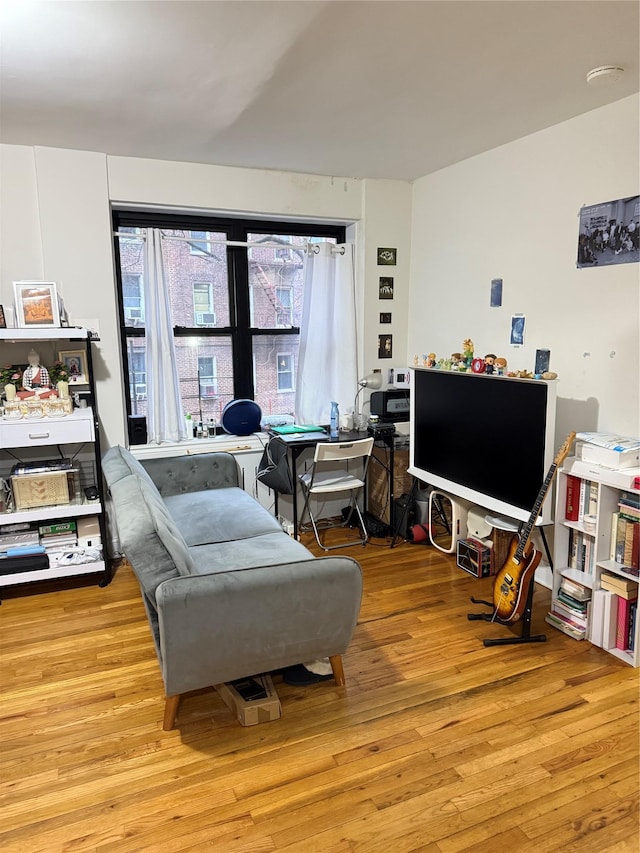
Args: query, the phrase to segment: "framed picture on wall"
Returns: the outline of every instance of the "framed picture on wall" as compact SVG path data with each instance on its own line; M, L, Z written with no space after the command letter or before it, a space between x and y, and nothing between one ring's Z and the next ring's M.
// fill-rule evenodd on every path
M396 265L397 252L397 248L377 248L377 261L378 265Z
M69 375L69 384L87 384L86 354L84 350L73 350L71 351L60 351L58 354L58 360L67 368Z
M380 312L379 316L379 320L380 324L391 324L392 320L392 312Z
M394 281L393 277L379 277L379 299L393 299L394 291Z
M388 358L392 358L392 334L383 334L378 336L378 359Z
M6 328L6 320L4 308L1 304L0 306L0 328Z
M16 320L17 328L35 328L60 327L59 304L55 282L31 281L19 281L13 283L14 289Z

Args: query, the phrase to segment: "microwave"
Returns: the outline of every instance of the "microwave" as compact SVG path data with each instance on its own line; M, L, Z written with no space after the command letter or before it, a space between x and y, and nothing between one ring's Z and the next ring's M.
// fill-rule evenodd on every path
M381 422L402 422L409 421L410 417L410 393L409 389L390 389L385 391L378 391L372 392L370 399L370 413L373 415L378 415Z

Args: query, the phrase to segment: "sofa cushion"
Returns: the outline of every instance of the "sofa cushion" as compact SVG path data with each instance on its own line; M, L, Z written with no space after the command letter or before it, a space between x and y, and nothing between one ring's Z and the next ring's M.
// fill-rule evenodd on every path
M104 474L110 489L112 484L124 478L133 474L153 485L153 480L140 462L126 449L119 445L116 445L108 450L103 456L102 463Z
M269 533L235 542L221 542L196 546L190 549L195 567L194 572L198 574L214 574L264 566L271 566L283 563L293 563L311 560L313 556L307 548L280 530L280 533Z
M159 583L193 571L193 563L185 543L164 508L159 509L157 502L161 500L154 491L154 487L135 475L131 474L112 483L110 487L113 498L117 506L117 524L121 548L132 566L142 589L149 602L155 607L155 593Z
M285 536L279 523L255 499L238 487L230 487L182 494L164 497L164 502L168 511L190 547L211 543L243 540L269 533L279 533Z

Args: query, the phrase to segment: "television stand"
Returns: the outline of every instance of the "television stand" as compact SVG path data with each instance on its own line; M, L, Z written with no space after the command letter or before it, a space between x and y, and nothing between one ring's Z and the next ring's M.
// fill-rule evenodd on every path
M535 635L531 635L531 621L534 586L533 580L529 586L526 603L521 622L522 626L521 635L501 638L487 638L483 640L484 647L539 642L546 642L547 638L545 634ZM469 613L466 618L470 621L480 620L498 624L510 624L495 618L493 614L481 613ZM475 604L482 604L494 609L493 603L483 600L474 598L472 595L470 601Z

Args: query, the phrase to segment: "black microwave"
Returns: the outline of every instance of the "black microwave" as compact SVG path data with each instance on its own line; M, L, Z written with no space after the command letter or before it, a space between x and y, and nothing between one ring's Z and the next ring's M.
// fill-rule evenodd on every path
M370 399L370 413L373 415L378 415L382 422L402 422L409 421L410 417L410 393L409 389L390 389L385 391L378 391L372 392Z

